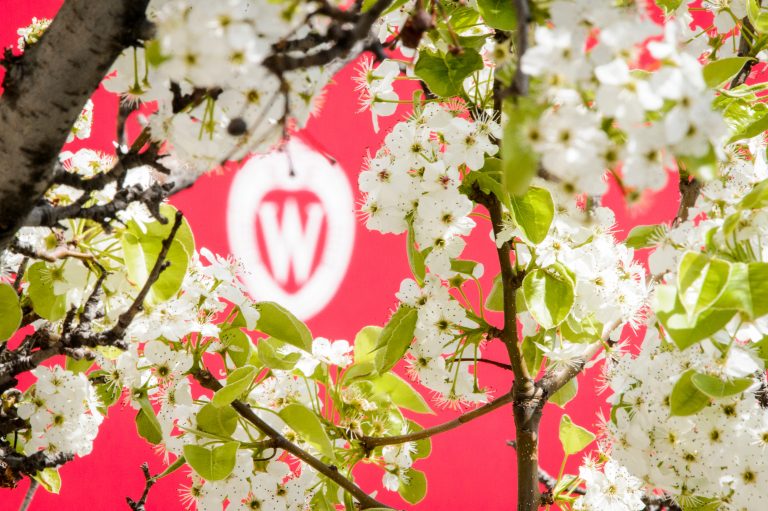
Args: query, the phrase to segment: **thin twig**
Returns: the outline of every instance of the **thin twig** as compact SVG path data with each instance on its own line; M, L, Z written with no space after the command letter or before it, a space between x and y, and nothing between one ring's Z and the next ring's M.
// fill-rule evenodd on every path
M30 485L20 506L18 511L27 511L32 502L36 492L39 486L39 482L34 479L30 479Z
M484 405L447 422L411 433L402 435L385 437L371 437L365 436L360 439L363 448L368 452L379 446L399 444L424 439L456 428L471 421L494 411L513 401L513 393L510 392Z

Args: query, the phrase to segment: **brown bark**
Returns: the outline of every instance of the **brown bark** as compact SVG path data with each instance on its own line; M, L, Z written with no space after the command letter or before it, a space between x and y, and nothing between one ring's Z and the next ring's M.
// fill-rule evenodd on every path
M25 218L52 183L58 156L71 128L85 104L123 49L135 42L147 27L145 12L149 0L113 0L107 1L67 0L50 26L37 43L29 47L21 57L6 58L3 65L8 69L3 84L5 90L0 99L0 250L5 249Z

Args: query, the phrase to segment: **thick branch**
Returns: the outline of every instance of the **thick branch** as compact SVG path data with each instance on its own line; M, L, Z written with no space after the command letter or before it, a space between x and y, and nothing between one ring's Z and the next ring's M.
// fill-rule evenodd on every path
M493 401L442 424L407 434L387 437L371 437L365 436L360 439L362 446L366 451L370 451L379 446L399 444L431 437L438 434L454 429L475 419L492 412L513 401L513 396L512 391Z
M141 36L146 25L145 11L149 0L119 0L94 2L90 0L67 0L39 41L26 49L26 54L10 63L3 84L5 91L0 100L0 249L6 248L26 217L52 183L58 155L73 125L87 100L95 90L118 55Z
M362 509L377 508L391 509L370 496L353 482L342 475L335 466L326 464L287 439L266 422L253 412L250 406L236 399L232 404L233 408L244 418L273 440L275 447L286 451L306 463L342 488L358 501ZM203 387L213 391L219 390L222 386L208 371L202 370L193 375Z

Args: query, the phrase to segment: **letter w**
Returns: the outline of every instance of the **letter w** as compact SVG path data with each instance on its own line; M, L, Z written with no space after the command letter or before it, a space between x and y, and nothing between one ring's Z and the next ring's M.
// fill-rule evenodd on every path
M288 281L289 269L292 265L296 284L301 285L308 280L317 247L324 213L320 204L312 203L308 205L306 226L302 226L299 207L297 200L288 198L284 205L281 219L278 223L278 207L276 202L266 202L262 204L258 214L271 266L274 276L279 283L284 285Z

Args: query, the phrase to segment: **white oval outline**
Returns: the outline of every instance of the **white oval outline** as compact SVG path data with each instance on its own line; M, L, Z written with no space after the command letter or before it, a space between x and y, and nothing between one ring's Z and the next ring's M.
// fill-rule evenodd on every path
M284 306L302 320L310 319L326 307L338 290L346 274L351 258L355 235L355 213L353 195L347 176L342 168L294 137L284 150L249 159L237 172L230 186L227 204L227 233L231 254L245 266L242 278L248 291L254 299L261 301L274 301ZM256 215L263 198L272 190L298 191L302 190L311 191L319 198L326 215L326 237L320 261L311 276L296 293L288 293L275 281L260 252L256 235ZM295 174L291 176L291 163ZM289 151L291 162L285 151Z

